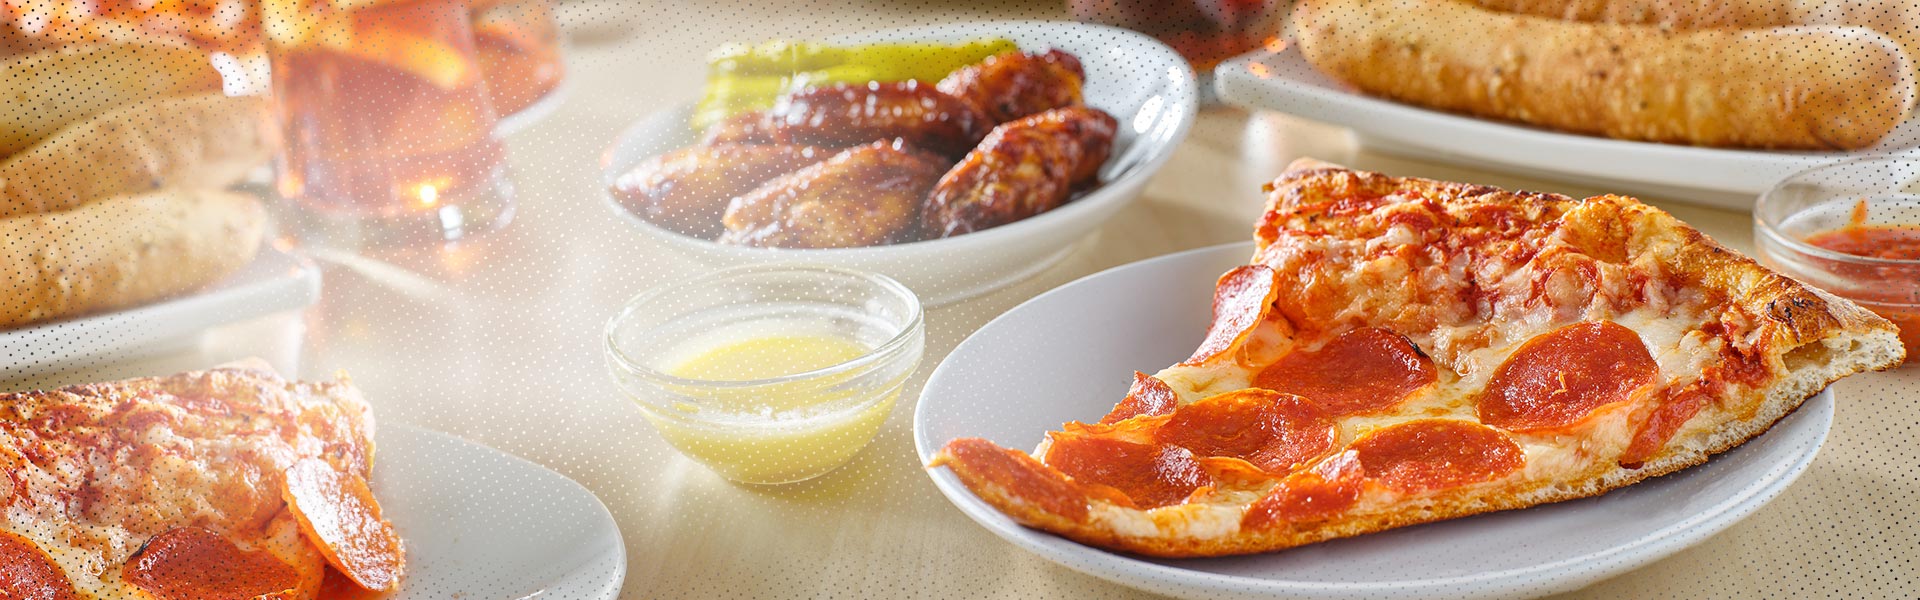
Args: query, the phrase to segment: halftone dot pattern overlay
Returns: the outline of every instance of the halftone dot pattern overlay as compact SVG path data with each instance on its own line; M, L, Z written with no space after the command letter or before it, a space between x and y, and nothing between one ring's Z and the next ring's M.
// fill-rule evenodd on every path
M1079 429L1037 456L1092 494L1178 508L1232 468L1287 470L1286 484L1334 499L1359 477L1407 491L1489 477L1543 459L1487 451L1425 461L1338 426L1326 445L1314 400L1266 392L1193 407L1195 380L1154 388L1132 377L1184 361L1208 334L1233 351L1310 334L1209 332L1220 275L1247 262L1272 182L1296 158L1311 157L1387 174L1584 196L1634 192L1739 253L1875 311L1920 332L1920 158L1920 38L1917 0L1654 2L1639 0L1091 0L867 2L548 0L0 0L0 474L0 598L636 598L1655 597L1876 598L1920 595L1919 367L1849 376L1740 446L1693 467L1603 495L1245 556L1167 560L1111 551L1017 524L948 469L925 465L951 439L975 436L1026 453L1068 421L1096 422L1121 400L1158 425L1117 443ZM1336 237L1344 221L1395 212L1393 196L1344 202L1288 235ZM1392 265L1386 256L1351 255L1310 282L1311 268L1270 276L1303 287ZM1404 338L1449 386L1468 377L1447 347L1416 330ZM1414 437L1462 448L1520 434L1477 424L1474 436L1430 423ZM1443 224L1401 221L1364 245L1405 250ZM1793 355L1791 364L1886 352L1885 336ZM1422 273L1370 281L1376 293L1412 292ZM1387 321L1357 303L1335 329ZM1227 506L1234 522L1280 478ZM1650 346L1673 338L1632 320ZM1675 352L1649 347L1670 377ZM1511 220L1544 238L1553 225Z

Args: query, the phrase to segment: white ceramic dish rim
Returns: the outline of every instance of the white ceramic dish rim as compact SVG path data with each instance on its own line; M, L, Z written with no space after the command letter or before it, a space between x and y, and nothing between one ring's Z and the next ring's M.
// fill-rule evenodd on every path
M895 256L906 251L933 253L957 248L964 244L989 244L1028 234L1053 222L1073 219L1112 203L1125 201L1122 184L1152 177L1171 157L1174 150L1189 132L1198 112L1198 83L1190 68L1184 77L1169 77L1164 96L1177 100L1179 105L1167 108L1167 114L1175 116L1167 145L1097 188L1056 209L1009 224L955 237L871 247L816 249L761 248L726 245L673 232L633 215L606 191L629 164L617 164L615 153L629 139L659 128L658 120L671 119L683 122L692 113L692 101L650 115L622 130L599 162L601 195L606 205L632 224L680 246L747 259L820 260L853 259ZM830 43L853 44L892 39L955 39L1003 34L1007 30L1030 28L1035 30L1084 31L1133 41L1132 47L1178 65L1186 65L1184 59L1153 38L1133 31L1091 24L1028 20L940 25L892 29L829 38Z
M1148 590L1171 593L1190 588L1216 593L1314 594L1410 593L1427 588L1479 584L1489 595L1526 589L1530 580L1580 563L1598 575L1580 580L1583 584L1634 569L1671 555L1727 528L1776 497L1803 474L1817 456L1829 436L1833 415L1833 396L1829 388L1808 399L1820 421L1819 434L1810 447L1790 464L1775 464L1768 472L1773 477L1748 484L1727 500L1703 512L1628 543L1576 557L1526 567L1449 577L1380 582L1345 583L1273 580L1220 574L1161 564L1084 545L1017 524L973 495L948 469L931 469L928 473L942 493L969 518L1016 546L1079 571ZM1138 265L1190 259L1198 255L1230 250L1251 256L1252 242L1236 242L1159 256L1097 272L1029 299L976 330L975 335L1027 307L1085 281ZM931 426L924 421L928 399L924 392L915 407L914 442L923 465L938 451L938 444L926 436ZM945 376L949 365L944 359L934 370L923 390L938 389L936 383ZM973 339L971 335L948 354L959 355Z
M613 538L612 576L602 582L594 582L587 576L572 574L547 582L548 587L565 586L572 592L571 586L598 583L599 593L592 597L607 599L616 597L624 585L627 564L624 537L611 513L597 495L578 482L540 464L513 454L448 433L404 423L380 423L375 442L378 446L381 432L398 431L403 435L415 438L415 444L424 441L463 447L470 452L492 455L497 459L522 468L519 473L532 473L539 477L560 481L571 488L571 493L588 500L597 511L592 516L607 525ZM408 595L405 579L398 594ZM415 457L419 461L431 463L435 459ZM376 463L375 482L381 477ZM407 522L400 522L401 526L409 526ZM510 479L524 476L514 475Z

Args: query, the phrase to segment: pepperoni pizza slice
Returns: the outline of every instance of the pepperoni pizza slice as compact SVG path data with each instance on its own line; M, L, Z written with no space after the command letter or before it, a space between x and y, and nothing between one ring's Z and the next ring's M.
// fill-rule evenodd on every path
M0 577L0 597L63 600L204 600L218 598L316 599L323 582L344 577L352 588L394 590L402 568L402 544L367 487L373 456L371 414L358 392L347 382L293 383L263 369L225 368L207 371L0 396Z
M1621 196L1574 198L1369 173L1303 159L1273 183L1251 262L1221 276L1214 294L1214 322L1192 358L1152 375L1135 373L1133 387L1111 412L1091 423L1066 423L1031 454L978 439L954 439L934 458L982 499L1024 524L1104 548L1171 557L1257 553L1426 522L1591 496L1694 465L1758 435L1827 385L1848 374L1896 366L1904 355L1892 325L1855 305L1767 270L1657 209Z

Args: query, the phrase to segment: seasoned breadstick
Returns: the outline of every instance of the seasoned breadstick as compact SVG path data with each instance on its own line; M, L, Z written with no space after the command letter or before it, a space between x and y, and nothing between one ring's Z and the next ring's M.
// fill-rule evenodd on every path
M1806 0L1475 0L1471 1L1492 10L1574 21L1622 24L1662 25L1678 29L1726 28L1741 29L1774 27L1798 24L1792 20L1793 11Z
M222 82L207 53L193 49L141 44L109 44L76 46L33 52L0 60L0 122L0 157L22 150L68 125L131 103L160 97L218 91Z
M1799 25L1821 25L1871 28L1899 42L1910 60L1920 63L1920 0L1472 0L1481 6L1494 10L1577 21L1603 23L1657 25L1678 29L1727 28L1757 28Z
M1789 149L1855 149L1871 146L1903 120L1916 95L1908 60L1893 40L1865 28L1801 27L1748 30L1669 30L1651 26L1580 23L1492 11L1454 0L1304 0L1295 7L1295 37L1305 57L1318 68L1369 93L1434 108L1624 139L1705 145Z
M147 101L125 106L68 127L31 148L0 163L0 218L72 209L88 202L113 196L145 192L163 187L222 188L244 177L247 171L267 161L271 154L270 129L267 125L265 101L257 98L234 98L215 93Z
M40 321L84 315L139 304L186 292L217 280L245 265L254 255L263 235L265 214L257 199L246 195L210 190L168 190L100 200L73 210L0 219L0 238L8 241L0 250L0 327L12 327Z

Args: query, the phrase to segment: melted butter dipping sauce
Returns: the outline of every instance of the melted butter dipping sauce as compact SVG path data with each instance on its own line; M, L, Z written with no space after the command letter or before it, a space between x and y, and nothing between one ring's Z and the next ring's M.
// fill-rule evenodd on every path
M851 379L855 373L830 373L796 380L744 387L711 386L682 391L701 400L703 406L679 405L663 410L643 406L645 414L673 447L734 481L765 484L795 482L824 474L847 462L871 440L892 409L898 388L881 398L858 398L838 384ZM677 378L709 382L739 382L765 380L826 369L864 356L873 349L843 337L814 333L767 333L702 345L696 341L669 360L664 372Z

